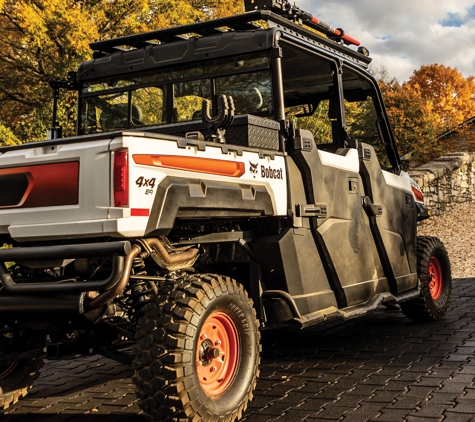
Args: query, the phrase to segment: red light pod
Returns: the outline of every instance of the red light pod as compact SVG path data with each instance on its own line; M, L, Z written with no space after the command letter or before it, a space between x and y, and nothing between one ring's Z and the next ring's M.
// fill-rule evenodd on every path
M128 205L129 190L128 163L128 155L127 151L116 151L114 154L113 177L114 201L114 207L123 207Z
M424 201L424 197L422 191L414 186L411 186L413 193L417 201L423 202Z

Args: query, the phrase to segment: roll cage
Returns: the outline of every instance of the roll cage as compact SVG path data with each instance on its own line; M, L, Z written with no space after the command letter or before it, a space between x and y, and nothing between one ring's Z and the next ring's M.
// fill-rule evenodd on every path
M344 104L365 101L370 97L374 110L375 148L384 152L389 169L397 173L400 169L400 163L392 133L376 82L367 69L371 59L359 51L355 51L343 44L320 35L269 11L259 10L238 16L93 43L90 47L95 50L95 59L82 64L79 69L79 101L78 134L137 128L142 130L164 124L187 122L201 119L200 109L203 99L211 101L213 114L217 113L217 99L220 94L232 95L235 100L236 114L253 114L280 122L284 138L291 136L292 124L301 117L311 117L323 102L328 102L325 111L331 136L325 143L334 145L330 150L357 146L358 139L351 136Z

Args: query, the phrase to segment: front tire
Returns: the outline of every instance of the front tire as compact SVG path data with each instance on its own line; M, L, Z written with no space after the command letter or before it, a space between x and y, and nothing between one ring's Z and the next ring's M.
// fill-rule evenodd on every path
M215 275L194 275L186 276L164 286L152 300L144 315L138 323L134 365L135 373L133 377L141 407L152 420L169 421L215 421L231 422L240 418L252 396L258 376L260 341L259 325L252 303L242 286L231 278Z
M425 236L422 236L417 238L417 267L421 288L420 296L416 299L407 302L401 303L401 308L404 314L409 318L416 321L429 321L440 320L447 312L450 302L452 290L452 281L449 257L443 244L438 238Z

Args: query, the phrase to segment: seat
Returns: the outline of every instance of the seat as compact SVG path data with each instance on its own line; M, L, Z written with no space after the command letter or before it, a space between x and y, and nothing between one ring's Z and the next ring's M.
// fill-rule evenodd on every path
M99 120L99 124L103 131L120 130L129 128L128 120L128 104L108 104L107 108L103 108ZM132 104L131 107L131 126L143 126L143 113L139 106Z
M141 109L138 105L134 104L132 104L131 109L131 124L134 126L142 126L144 125L143 120L143 113Z

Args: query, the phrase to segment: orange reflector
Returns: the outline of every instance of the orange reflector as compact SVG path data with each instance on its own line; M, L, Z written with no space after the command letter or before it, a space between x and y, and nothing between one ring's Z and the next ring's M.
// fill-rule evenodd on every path
M139 216L148 217L150 214L150 210L148 209L135 208L131 208L131 216Z
M244 163L240 162L212 159L206 158L166 155L134 154L133 159L135 163L149 166L153 166L183 170L234 177L239 177L243 175L245 171L245 167Z

